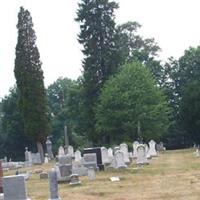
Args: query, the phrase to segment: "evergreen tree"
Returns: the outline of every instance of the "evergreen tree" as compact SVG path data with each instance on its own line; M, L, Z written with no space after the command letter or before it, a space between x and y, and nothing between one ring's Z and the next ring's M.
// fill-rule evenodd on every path
M16 52L15 67L14 71L16 79L17 87L19 91L19 106L21 114L23 118L24 128L25 133L34 141L37 143L38 152L40 153L42 160L44 156L43 152L43 148L42 144L44 144L49 129L48 116L48 112L46 95L43 80L43 72L41 68L41 64L40 57L38 49L36 45L36 37L35 32L33 28L32 18L29 11L21 7L18 16L18 22L17 26L18 30L18 39L16 47Z
M104 83L110 76L116 72L118 67L117 55L116 41L116 31L115 27L114 14L114 10L118 8L118 4L112 1L106 0L82 0L80 4L77 13L77 17L76 21L80 22L80 27L81 31L79 35L79 42L84 46L83 53L85 57L83 63L83 83L84 108L84 121L85 131L93 142L96 143L95 138L95 113L94 108L101 89Z

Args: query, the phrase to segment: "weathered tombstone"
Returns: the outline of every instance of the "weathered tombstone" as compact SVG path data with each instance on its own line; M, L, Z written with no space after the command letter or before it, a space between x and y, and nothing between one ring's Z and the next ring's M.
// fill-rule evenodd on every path
M128 147L127 144L123 143L121 144L120 145L120 149L122 152L124 156L124 161L126 164L130 164L129 155L128 151Z
M3 184L4 200L30 200L27 196L26 189L25 180L24 176L20 175L16 175L18 176L9 176L3 177Z
M44 162L46 164L50 163L49 162L49 156L47 155L45 155Z
M2 162L0 159L0 193L3 193L3 171Z
M32 161L32 163L37 165L38 164L42 164L40 153L31 153Z
M114 147L114 155L115 153L115 152L120 151L120 147L119 146L115 146L117 147Z
M41 180L42 179L48 179L48 173L47 172L43 172L39 174Z
M52 142L51 142L49 137L47 137L46 146L48 157L51 161L52 160L54 159L54 156L52 152Z
M74 186L75 185L80 185L81 184L81 180L80 182L78 174L72 174L70 177L70 183L69 184Z
M58 157L59 161L58 159L59 162L58 167L59 172L58 177L58 181L61 182L65 182L70 180L70 176L72 173L72 158L70 156L66 155L64 156Z
M113 157L113 150L114 149L110 148L108 150L108 157Z
M93 167L89 167L88 170L88 176L89 180L92 180L90 181L95 180L95 171Z
M116 168L118 169L122 168L126 168L127 166L124 161L124 159L123 152L119 151L117 151L116 153L115 151L114 157L115 155Z
M97 169L97 158L96 153L88 153L83 155L84 161L84 165L86 168L93 167L96 171Z
M73 146L69 145L68 147L68 151L67 155L68 155L73 158L74 156L74 150Z
M75 153L75 160L76 162L80 162L82 158L81 155L81 153L78 149Z
M157 143L153 140L152 139L149 143L149 152L150 156L153 156L151 157L156 156L157 156L157 153L155 148L156 144Z
M137 158L137 146L140 144L138 143L140 142L137 141L133 142L133 158Z
M66 155L65 154L65 152L63 147L61 145L58 150L58 157Z
M94 153L96 154L97 164L97 165L99 169L100 170L104 170L104 166L102 162L102 158L101 149L100 147L96 147L92 148L88 148L84 149L84 150L83 154L87 154Z
M58 159L59 165L63 165L67 164L72 165L72 158L70 156L66 155L62 156L61 155Z
M50 192L50 196L49 200L60 200L60 198L58 194L58 185L57 178L57 174L55 170L56 169L51 169L53 170L49 171L48 176L49 174L49 184Z
M32 156L30 151L28 151L28 147L25 147L25 166L32 166Z
M147 159L146 148L145 150L145 145L141 144L139 144L137 148L137 158L136 163L140 165L145 164L149 163L148 162Z
M61 177L67 177L71 175L72 173L72 165L66 165L68 164L64 165L60 165L59 168Z
M78 174L78 176L86 176L87 174L87 168L85 167L81 164L77 164L73 163L72 170L72 174Z
M110 163L108 155L108 151L107 148L103 147L101 147L102 161L103 164L107 164Z

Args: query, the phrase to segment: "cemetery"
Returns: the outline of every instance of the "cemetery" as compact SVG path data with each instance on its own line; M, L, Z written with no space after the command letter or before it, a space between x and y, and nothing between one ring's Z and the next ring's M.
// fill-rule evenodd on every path
M64 148L61 145L58 150L58 155L53 156L51 140L47 139L46 146L47 154L45 154L46 161L42 163L36 156L25 148L25 161L17 162L7 161L1 158L0 167L0 189L1 193L0 200L42 200L47 199L51 200L84 199L94 199L117 200L124 199L128 200L137 199L177 199L182 195L188 199L195 199L200 195L199 186L200 173L199 171L200 163L198 151L194 149L178 150L168 151L162 144L157 144L152 140L147 144L142 144L137 141L133 142L133 147L130 152L127 145L123 143L113 148L108 148L104 147L98 148L86 148L82 153L78 150L74 151L73 146L69 145Z
M0 200L200 200L200 47L199 42L200 30L195 29L199 26L199 4L186 0L179 2L162 1L87 0L44 1L19 0L13 1L0 1L0 22L2 29L0 36L1 41L0 50L1 83L0 88ZM144 29L138 21L134 21L140 19L144 24Z

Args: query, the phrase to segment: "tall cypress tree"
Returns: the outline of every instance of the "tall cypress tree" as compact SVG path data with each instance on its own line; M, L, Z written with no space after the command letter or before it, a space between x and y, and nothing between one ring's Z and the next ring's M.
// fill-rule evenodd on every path
M77 12L77 16L76 21L79 22L81 31L79 35L79 42L84 46L83 52L84 56L83 65L83 83L84 109L84 115L83 119L84 121L85 131L88 135L91 140L95 143L97 142L95 138L95 105L101 89L104 83L109 77L111 75L115 73L118 67L117 58L116 54L117 52L115 40L116 39L115 28L115 21L114 10L118 8L118 4L113 1L105 0L82 0L80 4Z
M18 30L18 39L16 47L16 52L15 67L14 71L18 90L19 90L19 107L23 118L24 128L25 133L33 140L36 142L38 150L43 161L43 157L44 159L43 147L49 128L48 112L46 95L44 85L43 78L43 72L41 68L41 64L40 57L38 49L36 45L36 37L35 32L33 29L33 25L32 18L29 11L21 7L18 16L18 22L17 26Z

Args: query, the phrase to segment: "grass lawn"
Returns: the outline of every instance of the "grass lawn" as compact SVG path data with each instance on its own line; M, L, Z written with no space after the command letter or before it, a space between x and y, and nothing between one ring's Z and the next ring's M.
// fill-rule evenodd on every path
M185 150L167 151L158 157L151 160L149 165L138 169L137 170L136 165L132 164L127 170L122 171L102 172L97 172L95 181L89 181L87 177L79 177L83 184L73 187L66 184L59 184L59 193L62 200L136 200L156 200L160 199L167 200L200 200L200 158L198 158L193 154L194 150L188 149L190 150ZM27 182L28 197L32 200L47 200L49 197L49 191L48 180L40 180L38 174L32 174L31 178ZM35 166L26 170L33 171L39 168L47 171L53 167L53 163L40 166ZM120 182L110 182L109 177L116 176L120 177ZM13 174L16 172L11 170L10 172L4 173L4 175Z

